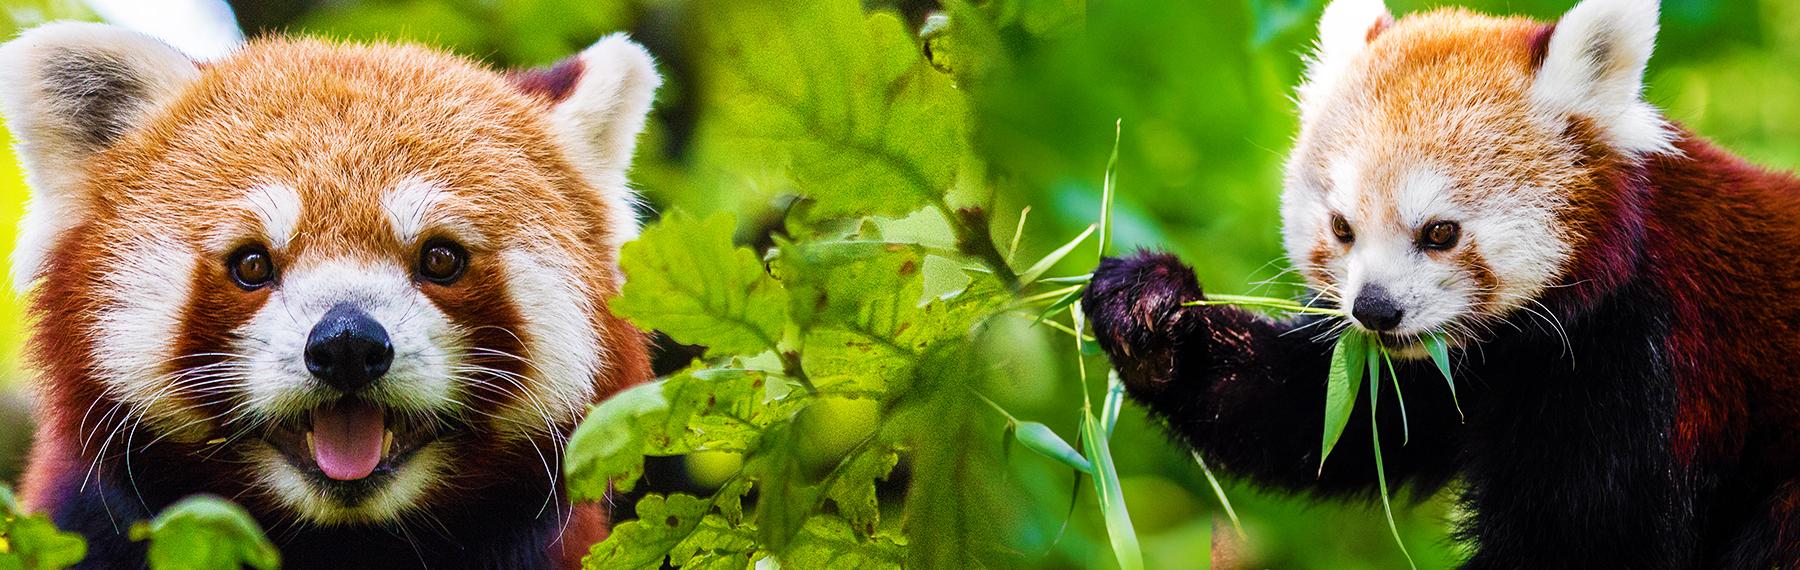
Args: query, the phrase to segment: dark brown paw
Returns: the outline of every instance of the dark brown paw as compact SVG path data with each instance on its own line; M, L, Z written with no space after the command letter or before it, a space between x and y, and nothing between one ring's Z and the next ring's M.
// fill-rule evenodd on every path
M1184 338L1198 322L1184 322L1184 317L1197 317L1201 312L1182 307L1184 303L1203 299L1203 294L1192 270L1172 254L1141 251L1128 256L1102 259L1083 298L1083 306L1101 348L1106 351L1126 381L1140 388L1165 379L1173 366L1175 339Z

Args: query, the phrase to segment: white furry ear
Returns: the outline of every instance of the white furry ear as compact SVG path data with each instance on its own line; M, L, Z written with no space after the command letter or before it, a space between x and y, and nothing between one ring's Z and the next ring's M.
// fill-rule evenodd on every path
M1308 58L1304 81L1300 87L1298 97L1303 117L1311 115L1313 108L1333 87L1358 54L1362 52L1382 28L1392 23L1393 18L1382 0L1334 0L1325 9L1319 23L1319 36L1315 50Z
M613 248L635 238L639 230L635 194L628 186L626 177L639 134L643 130L655 91L662 84L650 54L641 46L622 34L614 34L601 39L573 59L575 63L565 62L550 71L550 75L577 73L572 85L564 86L552 111L552 121L560 136L571 147L573 159L593 186L604 194L615 215L625 215L622 225L612 228Z
M143 34L111 26L88 23L54 23L32 29L0 47L0 107L29 178L32 194L14 255L13 280L16 288L24 289L38 276L44 255L59 232L82 217L76 193L90 159L143 122L159 106L173 99L200 74L197 66L178 50Z
M1535 105L1559 118L1580 117L1592 120L1615 149L1631 156L1672 151L1673 132L1657 110L1642 99L1643 76L1657 37L1659 0L1585 0L1566 13L1551 33L1543 61L1531 93Z

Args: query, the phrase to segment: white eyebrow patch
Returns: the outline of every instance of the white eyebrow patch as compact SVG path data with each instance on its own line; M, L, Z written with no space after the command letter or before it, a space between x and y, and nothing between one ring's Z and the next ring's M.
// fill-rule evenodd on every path
M1357 194L1360 184L1361 169L1356 160L1344 158L1332 161L1327 170L1327 174L1330 184L1326 200L1328 207L1347 216L1353 216L1358 200Z
M279 249L285 247L294 237L301 215L301 200L294 188L279 184L261 184L250 189L246 200L248 209L257 217L272 248Z
M424 232L432 221L433 211L451 197L438 183L415 177L409 177L402 180L382 195L382 205L392 228L400 242L404 244L414 243Z
M1405 176L1396 192L1396 208L1400 221L1410 227L1419 226L1452 211L1455 207L1449 196L1452 180L1437 169L1423 166L1414 168Z

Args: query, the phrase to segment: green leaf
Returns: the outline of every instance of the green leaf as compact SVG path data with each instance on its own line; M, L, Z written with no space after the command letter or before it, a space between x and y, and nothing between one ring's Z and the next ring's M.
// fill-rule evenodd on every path
M1020 275L1020 282L1027 284L1032 283L1065 257L1096 231L1096 226L1090 224L1083 232L1073 239L1045 256Z
M1383 457L1381 449L1378 416L1376 415L1380 382L1379 362L1376 353L1379 349L1375 343L1369 343L1369 370L1373 378L1368 382L1369 388L1371 439L1378 484L1379 494L1387 523L1394 540L1411 568L1417 568L1401 537L1392 510L1390 495L1385 474Z
M886 480L899 461L899 455L891 449L871 445L868 449L848 459L838 467L827 485L826 496L836 504L838 511L849 525L865 536L874 536L880 520L880 511L876 494L876 480Z
M1115 121L1115 139L1103 177L1100 220L1099 218L1100 235L1098 250L1099 256L1104 257L1110 249L1114 227L1112 221L1114 200L1116 196L1116 178L1119 155L1119 144L1122 137L1122 118Z
M1426 336L1423 340L1428 353L1431 359L1443 376L1453 399L1453 403L1460 417L1464 417L1456 390L1456 386L1451 371L1451 365L1448 353L1448 342L1444 335L1440 333Z
M800 532L778 557L784 567L801 568L841 568L872 569L901 568L906 551L891 537L880 535L865 537L843 519L827 515L819 515L808 519Z
M642 236L622 248L620 263L627 278L620 295L609 304L612 310L645 328L661 330L680 342L707 346L709 354L753 354L776 348L786 323L786 297L782 287L769 276L753 252L733 245L732 236L737 224L731 214L718 214L700 221L676 210L645 230Z
M58 569L71 567L86 557L86 541L78 534L59 530L48 518L42 515L26 516L12 513L5 516L6 521L0 521L0 540L5 545L0 550L0 565L31 569Z
M1397 372L1389 354L1384 349L1380 352L1382 361L1389 372L1388 376L1393 382L1402 421L1403 435L1403 446L1410 442L1410 425L1404 398Z
M623 492L631 490L644 470L643 450L655 423L665 418L669 405L663 394L663 383L657 382L635 386L612 396L594 408L576 429L566 446L564 467L569 494L574 501L595 501L604 499L610 483Z
M1355 404L1356 393L1362 384L1369 340L1367 336L1354 330L1348 330L1341 335L1333 349L1327 383L1324 416L1324 430L1321 445L1320 468L1321 473L1325 461L1344 431Z
M1016 565L1016 557L997 553L995 546L1013 535L996 522L1022 517L1026 500L1015 486L998 484L1009 479L997 445L1005 422L994 421L992 412L973 388L986 382L984 366L970 365L982 356L972 342L959 342L934 352L921 367L921 376L929 376L935 389L918 391L914 400L904 400L896 412L895 431L905 434L912 469L904 506L908 568L989 568ZM953 434L959 445L945 445L946 434Z
M735 525L744 523L743 498L752 488L753 482L746 478L740 477L720 488L714 495L714 502L727 522Z
M1084 412L1082 424L1082 440L1087 456L1094 464L1094 482L1096 494L1116 559L1123 570L1141 570L1143 566L1142 551L1128 513L1110 451L1109 443L1099 420L1092 413Z
M869 334L834 328L821 328L808 333L801 359L804 368L816 387L823 392L884 392L890 388L902 384L910 377L917 355L890 339L882 339Z
M874 340L889 340L900 334L920 309L924 250L913 243L852 240L804 243L781 242L773 267L790 292L790 316L804 328L834 327L864 335Z
M595 407L573 433L565 450L565 470L570 495L577 500L601 500L610 485L620 491L631 491L642 474L645 455L670 456L702 451L748 451L761 436L761 427L790 416L798 404L791 400L765 401L767 371L734 368L689 369L661 381L635 386L615 395Z
M1116 370L1110 370L1108 374L1108 387L1102 408L1102 414L1101 418L1106 437L1110 439L1116 426L1125 396L1125 389L1121 380L1118 375Z
M1190 452L1197 464L1202 470L1204 476L1207 480L1215 496L1228 517L1236 534L1243 540L1247 537L1237 514L1218 479L1210 469L1198 451L1194 450Z
M707 16L718 27L712 52L736 56L711 59L706 79L714 108L747 154L766 154L772 149L789 159L789 176L802 194L813 201L811 215L822 217L904 214L925 205L942 202L966 149L962 134L963 101L948 78L928 65L912 35L897 15L883 11L864 16L862 3L851 0L801 0L790 2L729 2L711 6Z
M583 561L584 568L656 568L661 566L671 551L690 537L701 523L703 517L712 507L711 503L689 495L679 494L668 495L648 494L638 501L636 507L637 519L614 526L606 540L593 546ZM690 549L698 550L700 545L689 545Z
M765 437L761 448L746 465L746 472L757 480L760 493L755 509L759 542L776 551L784 549L802 529L806 520L814 511L821 498L821 491L817 485L820 477L802 458L803 450L799 444L800 436L791 424L783 423L772 427Z
M70 567L84 559L86 552L86 540L79 534L61 531L45 516L40 514L27 515L20 512L16 498L9 487L0 483L0 568L58 569Z
M1023 446L1039 454L1069 466L1083 473L1092 474L1094 470L1090 461L1084 457L1046 425L1038 422L1024 421L1018 423L1014 435Z
M147 559L150 567L157 570L237 570L244 566L264 570L272 570L280 565L280 553L264 535L258 524L242 507L220 498L207 495L196 495L182 500L164 510L151 521L138 523L129 531L133 540L149 540Z
M760 556L760 549L755 539L756 529L750 525L734 525L729 519L718 514L706 514L693 530L668 552L671 565L690 570L746 570L752 562Z
M664 380L663 393L670 407L646 440L645 454L662 456L685 454L697 451L747 451L759 435L760 427L788 417L799 402L791 400L765 401L768 372L737 368L715 368L711 369L690 369Z

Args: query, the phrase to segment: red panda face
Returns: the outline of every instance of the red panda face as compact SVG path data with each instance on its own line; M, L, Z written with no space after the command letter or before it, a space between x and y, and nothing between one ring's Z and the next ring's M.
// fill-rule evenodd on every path
M1516 312L1545 315L1539 297L1562 282L1597 231L1588 205L1598 200L1599 170L1604 163L1667 149L1667 131L1656 114L1638 98L1643 62L1654 36L1656 4L1646 0L1589 0L1554 27L1522 19L1491 18L1453 9L1393 20L1378 0L1339 0L1327 8L1319 47L1300 92L1302 130L1288 162L1283 207L1285 245L1292 261L1316 288L1351 312L1353 325L1378 334L1402 356L1423 357L1419 337L1444 333L1456 342L1473 340Z
M25 234L45 241L23 244L18 256L41 320L34 343L57 407L78 433L134 431L185 449L274 509L320 524L387 521L430 506L433 498L531 474L553 486L560 439L594 400L647 375L641 336L605 310L606 298L617 291L616 252L637 230L623 173L657 79L641 47L610 37L558 69L566 89L541 90L542 81L515 82L463 60L417 48L268 40L202 68L150 40L103 27L75 25L30 34L7 48L5 64L27 87L9 95L8 115L26 143L37 192ZM61 96L81 85L99 85L110 106L72 115ZM107 462L106 436L81 452ZM80 159L69 172L50 165L65 154Z

